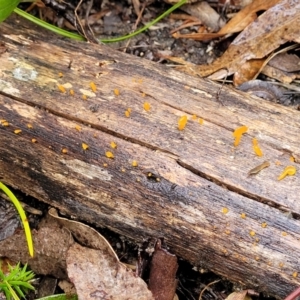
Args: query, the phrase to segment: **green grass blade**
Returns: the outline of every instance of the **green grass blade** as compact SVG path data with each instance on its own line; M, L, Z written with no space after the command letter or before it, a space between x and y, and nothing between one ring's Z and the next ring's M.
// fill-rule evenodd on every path
M73 33L69 32L58 27L50 24L42 20L37 18L30 14L18 8L16 8L15 7L14 12L32 22L55 33L72 39L83 41L86 39L80 35Z
M141 33L149 28L165 17L178 8L187 2L187 0L181 0L181 1L174 5L165 12L158 17L152 21L150 22L142 28L131 33L127 35L116 38L108 39L101 39L100 41L104 43L108 43L117 42L128 39Z
M13 11L17 6L19 4L20 0L0 0L0 22L3 22Z
M26 238L28 246L30 256L33 257L34 253L33 247L33 243L30 229L28 220L26 217L26 215L20 203L13 193L11 192L9 188L7 188L1 181L0 183L0 189L4 190L3 191L10 199L15 206L19 214L24 227L25 233Z

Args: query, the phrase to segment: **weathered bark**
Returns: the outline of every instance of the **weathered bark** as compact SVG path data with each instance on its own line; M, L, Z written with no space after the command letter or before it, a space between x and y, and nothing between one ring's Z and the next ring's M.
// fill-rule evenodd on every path
M60 39L25 22L1 23L0 36L6 50L0 57L0 119L9 121L10 127L0 126L0 175L6 183L84 221L106 227L136 240L148 237L164 237L174 253L200 267L208 269L251 287L283 297L300 283L296 273L300 268L298 254L300 249L299 196L299 174L277 182L278 175L289 162L289 156L300 157L299 112L223 87L220 97L216 98L219 86L209 81L189 76L150 62L117 52L105 46L87 44ZM204 125L190 119L183 132L176 129L179 116L194 114L204 119ZM250 128L238 147L233 147L232 130L245 124ZM254 177L247 177L247 171L267 159L272 165ZM252 149L252 137L257 137L264 152L264 158L256 157ZM70 83L76 95L60 92L56 85ZM142 108L145 100L152 105L148 113ZM104 155L106 151L114 152L115 159L110 159ZM96 83L97 91L92 93L89 82ZM131 115L128 119L123 112L131 107ZM287 217L284 211L292 211L294 218ZM110 149L111 140L117 144L117 149ZM88 150L82 150L82 142L89 146ZM18 135L14 133L15 128L23 131ZM137 167L132 166L133 159L139 163ZM81 132L75 129L76 124L82 127ZM87 100L81 99L84 93L88 94ZM121 95L116 95L113 89L118 89ZM64 148L68 150L67 154L61 153ZM229 209L226 215L223 208ZM37 143L30 142L33 137ZM247 217L241 218L243 212Z

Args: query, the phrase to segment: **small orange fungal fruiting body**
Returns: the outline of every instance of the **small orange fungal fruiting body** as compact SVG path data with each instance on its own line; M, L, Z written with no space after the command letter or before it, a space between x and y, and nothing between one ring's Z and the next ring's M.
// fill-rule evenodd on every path
M193 120L197 120L197 115L195 114L193 114L191 118Z
M146 111L150 111L151 107L150 103L146 102L143 104L144 111L145 110Z
M265 222L264 221L261 225L262 228L266 228L267 227L267 223Z
M132 166L135 167L139 166L138 165L137 161L133 160L132 162Z
M246 218L246 214L245 213L241 213L241 218L244 219Z
M87 100L87 95L83 94L82 96L83 100Z
M31 141L32 143L36 143L38 141L34 138L32 138Z
M226 214L230 211L229 210L227 207L223 207L222 209L222 213L225 214Z
M118 95L119 97L120 93L119 89L114 89L114 93L117 97Z
M234 130L233 135L235 139L234 144L235 147L239 145L242 135L248 131L248 127L244 125L245 126L242 126Z
M199 123L201 126L204 122L205 121L201 118L199 118Z
M128 108L125 112L125 115L128 119L130 116L130 112Z
M188 120L186 115L185 115L181 117L178 122L178 128L180 131L184 129L186 125Z
M68 152L69 151L65 148L63 148L62 151L63 154L67 154Z
M27 128L32 129L33 128L32 124L27 124Z
M107 158L109 158L113 159L114 158L114 154L112 152L108 151L106 151L105 154Z
M2 123L2 126L7 127L9 126L9 122L4 120Z
M295 162L295 158L292 156L290 156L290 160L291 162Z
M72 96L74 96L75 93L73 89L70 89L69 94Z
M82 146L83 150L87 150L89 147L86 143L82 143Z
M58 89L63 93L66 93L66 90L64 86L62 85L58 85Z
M58 75L60 78L64 76L62 72L59 72Z
M256 138L253 138L252 141L253 145L253 149L256 155L260 157L263 156L263 153L259 146Z
M112 141L110 144L111 148L115 149L116 147L117 149L117 144L116 143Z
M297 278L298 274L298 272L294 271L296 272L293 272L292 276L295 278Z
M283 171L278 178L278 180L282 180L284 178L289 175L290 176L292 176L296 174L296 167L294 166L287 166Z
M251 230L250 233L251 236L255 236L256 232L255 234L255 231Z
M22 132L22 130L20 129L15 129L14 132L16 134L18 134Z
M81 131L81 126L77 125L75 125L75 129L78 131Z
M90 86L93 92L96 93L97 89L97 88L94 82L90 82Z

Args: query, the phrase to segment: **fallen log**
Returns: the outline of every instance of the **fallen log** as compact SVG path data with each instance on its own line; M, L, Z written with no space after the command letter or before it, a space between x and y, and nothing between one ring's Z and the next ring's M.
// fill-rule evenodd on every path
M61 39L20 19L11 19L0 25L1 46L0 105L0 176L3 182L55 207L63 212L95 225L103 226L137 241L150 237L164 237L174 253L201 268L208 269L251 288L281 297L285 296L299 285L300 215L300 204L298 200L300 175L290 176L280 181L276 180L286 165L298 164L300 156L300 141L298 135L300 116L298 111L259 99L226 87L219 93L219 86L207 80L190 76L151 62L114 51L106 46L88 44ZM232 131L245 124L249 129L237 147L233 146ZM270 167L253 176L248 176L248 171L266 160L270 162ZM259 157L253 153L252 140L255 136L265 156ZM182 131L178 131L178 119L184 115L188 117L187 125ZM147 112L143 107L146 101L152 108ZM200 119L193 120L193 114ZM290 161L291 155L296 161Z

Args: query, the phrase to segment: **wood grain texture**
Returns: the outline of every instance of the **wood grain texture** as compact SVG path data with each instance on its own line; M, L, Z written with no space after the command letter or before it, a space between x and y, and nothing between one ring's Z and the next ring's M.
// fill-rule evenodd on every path
M4 182L86 222L107 227L137 241L150 237L164 237L174 253L199 267L208 269L253 288L284 298L300 281L295 274L300 268L298 253L300 249L299 196L300 177L298 173L281 181L276 179L286 165L291 164L289 156L300 157L300 140L298 136L300 117L299 112L256 98L250 98L247 94L224 87L218 100L216 96L219 86L207 80L192 77L150 62L117 52L105 46L85 44L57 38L21 20L15 19L0 25L0 37L7 51L0 55L0 119L9 121L10 127L0 126L0 176ZM250 128L237 148L233 147L232 130L245 124ZM268 159L272 165L255 176L247 177L247 171ZM264 158L256 157L252 149L252 137L257 138L264 153ZM190 120L183 131L177 130L177 120L185 114ZM191 119L193 113L205 120L203 126ZM70 86L65 94L59 91L58 84ZM148 113L142 108L145 100L152 105ZM115 159L110 159L104 155L106 151L114 152ZM90 87L90 82L94 82L98 88L94 94ZM131 108L131 115L128 119L124 113L127 108ZM112 140L118 145L117 150L109 147ZM86 143L90 148L83 151L81 143ZM293 212L294 218L289 218L284 212ZM14 134L15 129L23 130L19 135ZM133 159L139 163L137 167L132 166ZM81 132L75 129L76 124L81 126ZM87 100L82 99L82 94L87 94ZM114 92L115 88L121 93L117 96ZM228 213L223 213L223 208L228 208ZM67 154L62 153L63 148L68 150ZM72 87L74 96L68 92ZM240 218L243 212L247 218ZM33 137L37 143L30 142Z

